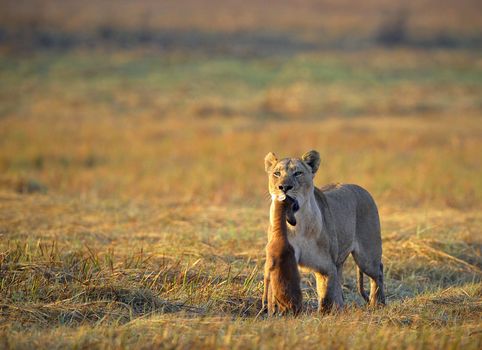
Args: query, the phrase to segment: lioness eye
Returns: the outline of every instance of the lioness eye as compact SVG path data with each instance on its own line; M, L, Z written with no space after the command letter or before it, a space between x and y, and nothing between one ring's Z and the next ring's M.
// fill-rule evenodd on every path
M280 177L281 173L278 171L277 171L272 174L276 177Z
M303 172L299 171L298 171L296 172L295 172L294 176L297 177L301 176L302 174L303 176Z

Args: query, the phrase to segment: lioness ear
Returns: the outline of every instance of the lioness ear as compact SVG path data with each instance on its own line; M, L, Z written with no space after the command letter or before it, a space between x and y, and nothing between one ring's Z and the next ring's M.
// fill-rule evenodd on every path
M307 152L302 156L302 160L308 164L311 169L314 175L317 171L319 167L320 163L320 155L316 150L312 150Z
M274 165L278 162L278 160L274 153L270 152L265 156L264 163L265 161L265 171L268 172L269 172Z

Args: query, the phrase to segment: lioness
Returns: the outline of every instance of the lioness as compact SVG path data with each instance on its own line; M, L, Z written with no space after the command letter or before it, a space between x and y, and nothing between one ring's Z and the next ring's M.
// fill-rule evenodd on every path
M269 191L272 197L288 195L298 201L299 209L295 214L296 226L288 225L288 238L295 251L296 261L300 267L315 273L319 302L318 307L319 311L330 311L332 307L341 308L344 303L342 291L342 266L347 257L351 253L358 267L358 289L363 298L372 305L385 304L385 298L383 284L382 246L378 211L374 200L367 191L356 185L332 185L322 189L314 188L313 179L320 165L320 154L313 150L304 154L301 158L287 158L279 160L274 153L268 153L265 158L265 169L269 177ZM370 298L366 295L363 286L363 272L370 277ZM270 228L273 224L275 207L272 201L270 209ZM272 237L271 227L268 231L268 242Z

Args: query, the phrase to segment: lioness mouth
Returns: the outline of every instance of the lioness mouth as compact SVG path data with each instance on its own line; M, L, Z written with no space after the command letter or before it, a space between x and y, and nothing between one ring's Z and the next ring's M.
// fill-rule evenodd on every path
M271 194L272 200L283 201L286 199L286 195L284 193L278 194L273 194L275 193Z

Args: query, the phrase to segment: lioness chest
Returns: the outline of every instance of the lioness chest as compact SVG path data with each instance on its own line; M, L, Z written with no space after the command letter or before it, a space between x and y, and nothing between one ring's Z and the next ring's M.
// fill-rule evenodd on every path
M319 216L315 221L311 221L311 225L299 225L296 227L290 226L289 229L288 239L294 250L297 263L299 267L306 271L314 271L325 272L327 273L332 270L333 262L329 253L330 248L328 240L323 236L322 229L322 222L321 213L316 213L315 211L314 215L318 214Z

